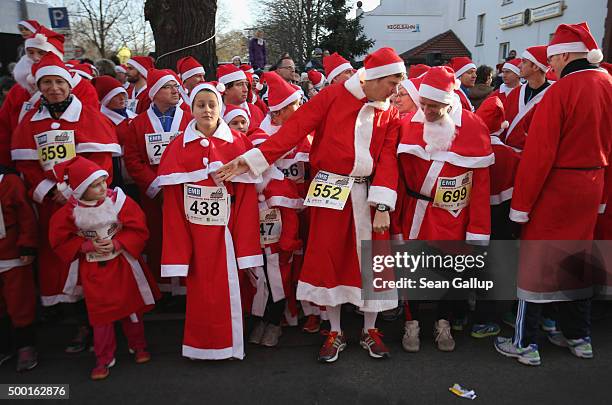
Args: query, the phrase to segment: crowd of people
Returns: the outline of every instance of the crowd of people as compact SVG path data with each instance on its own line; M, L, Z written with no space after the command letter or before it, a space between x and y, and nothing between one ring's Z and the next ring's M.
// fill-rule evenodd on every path
M253 67L239 62L217 66L217 81L207 83L203 66L191 55L180 59L175 70L156 68L153 58L137 55L103 75L93 65L76 60L64 61L64 37L31 20L18 23L25 37L24 54L13 69L15 83L6 94L0 113L0 365L17 354L17 371L32 370L37 364L36 300L48 311L69 307L80 324L65 352L83 352L92 338L96 360L91 379L105 379L115 363L115 322L120 322L136 364L150 361L142 316L163 296L186 295L182 356L196 360L244 359L245 342L275 348L285 327L301 325L304 332L326 335L317 357L323 363L335 362L348 343L341 324L342 306L348 304L364 317L359 343L372 359L391 355L376 324L379 312L391 317L402 314L405 324L402 346L408 352L420 351L419 302L401 302L393 290L384 300L363 299L361 243L366 240L451 240L486 245L490 239L559 240L612 239L612 212L605 204L612 191L610 164L612 149L612 81L610 70L586 23L559 26L548 45L533 45L502 65L503 83L495 92L490 88L493 70L477 66L467 57L452 58L447 66L406 65L392 48L380 48L368 55L359 71L338 53L326 55L300 78L292 58L286 55L270 70L255 76ZM494 348L528 366L541 364L536 336L541 324L550 340L580 358L593 358L590 323L591 290L565 280L543 252L540 265L519 266L514 338L495 337ZM433 336L440 351L454 351L452 331L464 328L466 315L462 305L438 302ZM477 338L499 335L500 328L490 311L479 309L470 334ZM245 316L255 320L246 332Z

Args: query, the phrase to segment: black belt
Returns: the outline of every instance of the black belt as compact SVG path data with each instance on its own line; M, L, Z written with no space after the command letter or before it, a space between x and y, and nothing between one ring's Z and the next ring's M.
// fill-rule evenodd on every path
M435 200L431 197L429 197L412 190L407 187L406 188L406 194L410 196L417 199L424 200L431 202L432 202Z
M600 170L604 168L605 167L599 166L595 167L586 167L582 168L574 167L553 167L554 169L565 170L576 170L583 171Z

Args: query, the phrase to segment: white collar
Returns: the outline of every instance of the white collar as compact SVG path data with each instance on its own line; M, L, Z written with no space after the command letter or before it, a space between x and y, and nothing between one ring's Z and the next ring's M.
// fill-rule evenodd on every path
M78 98L74 95L71 96L73 97L72 101L68 107L62 114L58 119L70 122L75 122L79 121L82 109L82 104ZM45 119L54 119L50 114L48 110L45 106L41 104L41 106L37 112L32 116L31 121L39 121Z
M108 107L104 105L100 107L100 111L114 123L114 125L119 125L122 121L126 119L127 118L118 113L108 108ZM132 119L137 115L130 110L126 110L128 116L127 119Z
M71 84L73 89L80 83L82 79L80 75L78 74L74 74L72 78L72 84Z
M222 119L219 119L217 130L213 133L212 137L223 140L230 143L233 143L233 136L229 127ZM183 139L183 144L184 146L188 143L198 139L206 138L202 133L195 128L196 122L194 118L188 125L185 131Z
M263 121L261 123L259 127L259 128L265 132L269 135L273 135L274 134L280 129L280 126L273 125L270 114L267 114Z
M461 127L462 123L462 116L463 110L461 106L461 102L458 95L454 94L453 101L451 110L449 113L450 117L454 122L456 127ZM423 111L419 108L411 120L411 122L424 123L425 121L425 116Z

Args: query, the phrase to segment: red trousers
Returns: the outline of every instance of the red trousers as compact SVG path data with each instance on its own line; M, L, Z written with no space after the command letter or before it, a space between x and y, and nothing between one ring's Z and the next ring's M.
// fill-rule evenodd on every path
M32 266L27 264L26 266L16 267L4 272L0 273L0 317L8 315L14 328L20 328L31 325L35 321L36 299L36 292L33 275Z
M116 340L115 336L114 323L110 323L103 325L93 326L94 340L94 349L98 364L109 364L114 357L116 346ZM142 315L138 313L138 321L134 322L128 317L120 320L123 331L127 339L129 348L135 351L145 349L146 345Z

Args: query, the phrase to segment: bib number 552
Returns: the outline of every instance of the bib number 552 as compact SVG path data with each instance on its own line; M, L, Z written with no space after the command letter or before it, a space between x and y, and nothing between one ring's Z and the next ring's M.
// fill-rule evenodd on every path
M339 200L339 196L342 190L342 187L333 186L329 184L324 185L319 183L320 184L315 184L313 195L315 198L320 196L324 198L328 198L336 200Z

